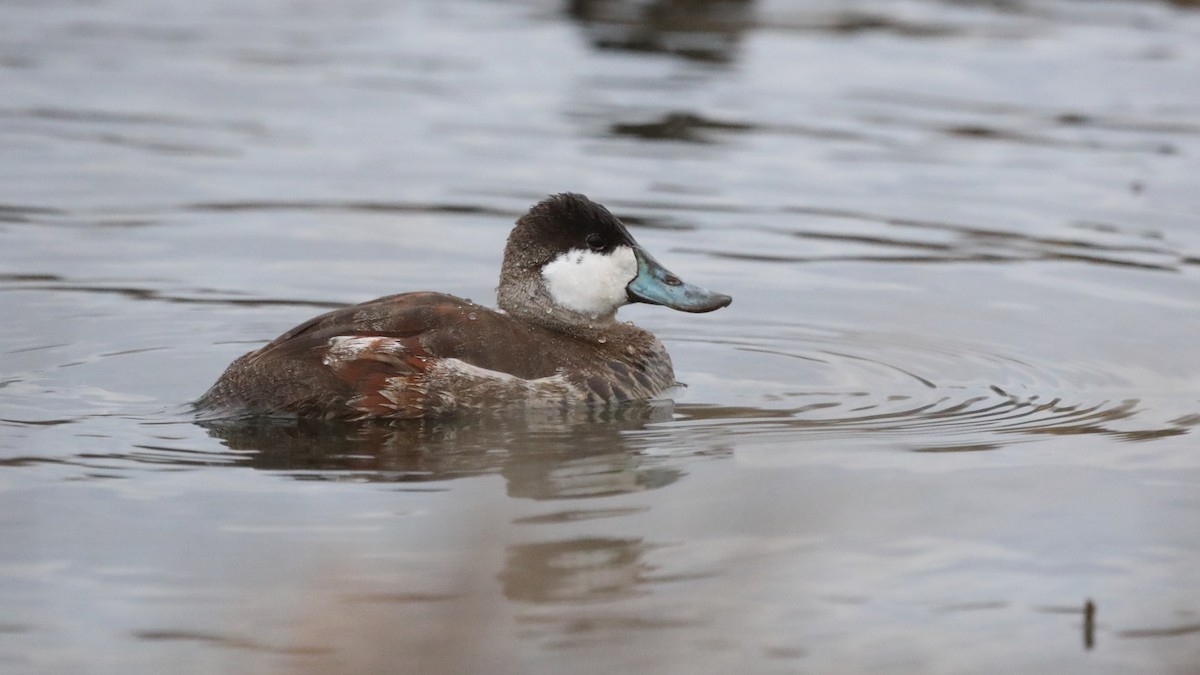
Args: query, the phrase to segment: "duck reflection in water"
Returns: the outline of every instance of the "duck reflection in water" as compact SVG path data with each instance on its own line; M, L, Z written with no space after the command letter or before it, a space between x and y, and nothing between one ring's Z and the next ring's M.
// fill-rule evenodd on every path
M329 555L335 574L322 567L295 642L315 646L293 672L393 672L396 662L415 672L475 672L473 642L516 609L525 637L562 643L623 640L633 631L676 629L690 619L595 603L646 596L666 579L646 556L667 545L636 534L613 536L580 533L574 522L635 515L649 506L599 498L657 489L679 481L685 473L674 460L646 452L665 441L650 425L672 421L675 407L667 400L600 408L559 411L509 411L503 414L439 420L341 422L300 418L251 418L199 421L208 433L239 454L242 465L303 480L355 480L388 482L421 490L437 489L436 482L492 474L503 476L509 498L539 502L510 521L519 542L502 535L505 516L467 515L483 524L465 549L430 547L398 558L415 567L401 574L395 557L349 556L339 547ZM419 580L426 566L436 566L448 585L423 586ZM394 525L402 531L418 525L403 518Z
M347 478L376 482L423 483L495 473L505 476L509 496L537 500L593 497L649 490L676 482L683 471L651 462L630 442L626 433L644 428L647 423L671 420L673 405L668 401L630 403L617 407L560 411L510 411L491 415L447 420L413 420L388 424L380 422L336 422L298 418L252 418L203 421L197 422L232 451L249 451L239 462L257 469L280 472L301 480L339 480Z

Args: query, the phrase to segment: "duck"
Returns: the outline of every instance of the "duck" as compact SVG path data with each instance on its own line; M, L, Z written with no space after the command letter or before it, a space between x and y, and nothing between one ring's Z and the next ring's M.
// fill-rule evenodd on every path
M513 406L606 405L657 398L677 385L670 356L660 340L651 332L615 318L618 309L630 303L646 303L691 313L707 313L731 305L732 297L684 282L652 257L609 210L579 193L560 193L538 202L516 221L505 246L497 294L497 310L451 295L429 291L395 294L330 311L305 321L260 348L235 359L196 404L197 409L232 416L280 416L344 420L440 418Z

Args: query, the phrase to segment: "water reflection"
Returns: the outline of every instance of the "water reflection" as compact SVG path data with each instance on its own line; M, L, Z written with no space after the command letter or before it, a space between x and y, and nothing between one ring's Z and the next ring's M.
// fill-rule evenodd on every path
M496 634L487 622L509 613L499 601L518 603L514 618L521 638L554 649L613 643L647 631L696 627L694 620L630 608L620 603L651 596L654 584L680 579L679 575L661 574L646 556L662 546L642 536L560 535L563 527L575 528L579 522L635 516L649 507L601 501L576 501L635 493L671 485L683 476L683 469L650 455L655 426L673 419L674 405L661 401L612 408L500 413L455 420L417 420L400 424L339 423L302 419L207 420L196 422L239 457L239 464L303 480L391 482L421 493L437 489L434 483L492 473L504 477L508 497L534 501L566 500L579 506L541 508L510 521L522 535L517 543L499 533L506 524L481 513L474 516L487 525L467 547L441 563L463 584L446 593L416 587L403 575L391 582L394 572L348 575L333 597L316 606L307 619L316 637L289 636L282 646L210 633L170 629L139 632L138 639L199 641L284 655L301 655L301 671L323 672L344 660L368 665L353 670L375 672L376 663L428 661L436 672L462 672L454 654L475 658L471 640ZM433 627L443 638L431 639L422 631L394 628L414 622ZM363 635L378 635L381 626L396 631L385 640L361 639ZM489 550L495 546L504 552L498 567L491 567ZM480 579L495 579L500 587L473 588Z
M512 600L536 603L575 603L611 600L648 592L641 587L652 568L644 562L643 555L648 546L640 539L585 537L561 541L540 542L510 546L505 567L500 576L505 596Z
M655 547L638 538L581 538L509 546L504 570L498 576L505 598L525 606L518 616L524 640L533 640L552 650L621 643L650 631L660 634L658 639L673 641L677 637L665 635L661 631L700 626L701 622L689 617L628 608L630 602L651 594L655 568L645 560L645 554Z
M753 0L655 0L650 2L631 0L570 0L566 12L584 27L589 39L597 48L673 54L692 60L723 63L733 60L743 33L751 27Z
M593 497L641 491L665 486L680 478L681 470L651 464L629 440L627 432L645 427L648 423L672 419L672 405L665 401L609 408L507 413L452 420L418 420L397 424L375 423L332 423L320 420L260 418L204 421L199 424L231 450L247 453L238 461L256 469L280 472L300 480L357 480L377 482L424 483L499 472L506 479L509 496L536 500Z
M700 143L712 143L715 139L709 136L711 132L747 131L754 128L749 124L711 119L692 113L684 112L669 112L659 119L646 122L617 122L612 124L610 128L611 133L618 136L628 136L644 140L667 140Z

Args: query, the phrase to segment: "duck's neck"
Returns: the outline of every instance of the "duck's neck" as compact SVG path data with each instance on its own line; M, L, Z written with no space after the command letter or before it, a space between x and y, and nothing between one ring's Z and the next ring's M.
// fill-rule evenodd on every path
M555 302L544 285L528 281L505 279L502 275L501 284L497 292L498 306L508 314L523 322L585 339L591 339L612 331L614 326L621 325L615 320L616 310L603 315L591 316L567 309Z

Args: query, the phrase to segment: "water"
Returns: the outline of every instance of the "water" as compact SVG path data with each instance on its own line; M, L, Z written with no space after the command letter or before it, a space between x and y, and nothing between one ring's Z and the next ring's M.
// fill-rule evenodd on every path
M0 663L5 673L560 672L1192 672L1200 661L1200 454L1200 196L1200 15L1185 2L423 2L177 2L5 2L0 14L0 514ZM326 308L403 290L436 289L490 304L510 222L547 192L582 191L620 214L643 245L684 279L734 295L731 308L701 317L636 306L621 313L663 337L687 386L676 401L593 414L406 426L193 425L183 413L231 359Z

